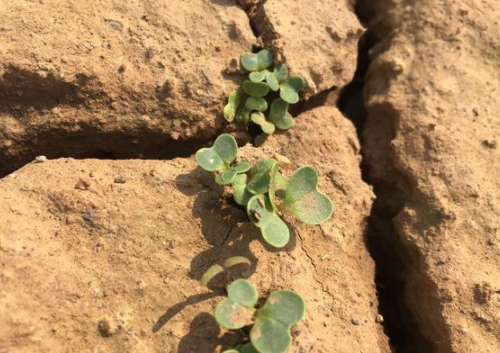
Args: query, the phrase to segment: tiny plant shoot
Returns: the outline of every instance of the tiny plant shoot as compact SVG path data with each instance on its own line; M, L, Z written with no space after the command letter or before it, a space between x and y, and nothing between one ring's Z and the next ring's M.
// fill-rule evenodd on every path
M216 173L215 180L218 184L231 186L233 190L233 199L240 205L245 207L250 221L260 229L265 241L275 247L283 247L289 242L290 234L287 224L279 217L283 213L290 213L303 222L309 224L321 224L330 218L333 212L333 203L326 195L318 190L318 175L315 169L309 166L297 168L287 182L279 170L279 162L271 158L262 158L254 165L246 161L236 162L238 147L234 138L228 134L222 134L217 138L212 147L199 149L195 157L197 162L205 170Z
M246 279L239 279L228 285L228 296L216 306L214 315L217 322L222 326L228 329L240 329L247 326L252 326L250 333L250 343L243 345L237 350L230 350L225 353L239 352L244 353L284 353L288 351L292 342L292 337L290 331L291 327L301 321L305 312L305 305L303 299L296 292L289 290L283 290L272 292L268 297L264 305L257 309L255 308L258 298L258 294L254 285Z
M299 102L299 92L305 88L305 82L303 78L296 76L289 76L288 68L283 64L278 64L271 69L274 59L272 53L268 50L262 50L256 54L248 52L241 55L241 64L249 73L249 79L243 82L242 88L245 95L242 100L238 91L230 92L227 105L223 109L224 116L229 123L235 121L244 124L253 123L259 125L264 133L271 134L277 129L288 130L293 126L293 120L288 111L289 105Z

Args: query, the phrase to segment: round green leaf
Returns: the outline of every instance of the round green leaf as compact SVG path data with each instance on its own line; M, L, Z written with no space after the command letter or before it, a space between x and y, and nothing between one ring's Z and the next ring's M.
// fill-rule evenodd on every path
M246 109L252 111L256 111L263 112L267 109L268 105L266 100L263 98L258 98L250 97L246 99L245 107Z
M301 296L295 292L290 290L279 290L281 291L276 291L270 294L263 307L256 312L256 317L259 319L269 318L279 322L289 328L299 322L303 318L305 311L305 304Z
M251 72L249 76L250 80L255 83L261 82L266 78L266 74L269 72L266 70L261 70L263 71L259 71Z
M195 159L200 166L204 169L211 172L218 170L224 167L224 162L221 158L213 148L203 148L197 151L195 155Z
M307 165L296 170L291 177L287 185L285 200L283 204L285 210L290 211L301 221L308 224L319 224L324 222L330 218L333 212L333 203L325 194L318 191L318 175L315 169Z
M264 195L255 195L247 202L247 212L249 217L253 224L260 228L264 239L267 243L275 247L284 247L288 242L290 237L289 230L287 226L274 211L268 196Z
M259 67L259 65L257 55L254 54L249 52L245 52L241 57L241 62L243 67L248 71L257 71Z
M250 120L250 114L251 112L245 109L239 109L236 114L236 118L235 116L236 122L243 124L248 124Z
M253 308L249 308L242 305L229 299L226 299L217 304L214 314L216 321L222 326L228 329L239 329L252 323L253 315L255 311Z
M269 92L269 86L264 82L258 82L258 83L247 80L246 79L243 83L243 88L245 92L246 93L252 97L259 98L266 96Z
M289 77L280 87L280 97L285 101L291 104L295 104L299 101L299 97L298 93L305 87L305 81L300 77Z
M260 51L257 55L258 60L259 70L261 70L265 69L273 64L273 55L271 51L265 49Z
M268 72L266 75L266 81L269 87L272 91L278 91L280 87L279 86L280 83L279 83L278 79L275 74L275 73Z
M236 170L232 169L227 169L216 175L215 178L216 183L220 185L227 185L232 183L237 174Z
M268 120L281 130L285 130L290 129L293 125L293 120L288 111L289 104L281 98L277 98L272 102Z
M275 130L275 125L267 121L264 114L260 112L256 112L251 115L251 121L260 126L263 132L267 134L272 134Z
M238 350L234 349L228 349L230 350L226 350L221 353L240 353Z
M256 305L258 298L258 294L256 289L254 285L249 281L245 279L237 279L229 285L228 290L228 299L232 301L242 305L248 308L252 308Z
M284 353L288 351L292 343L292 339L289 328L277 321L267 318L263 319L258 319L252 328L250 335L250 340L259 353Z
M282 64L278 64L274 69L274 74L279 82L280 84L286 81L288 77L288 69L286 65Z
M222 134L216 139L212 148L225 163L230 163L236 158L237 154L238 146L236 141L232 135L228 134Z

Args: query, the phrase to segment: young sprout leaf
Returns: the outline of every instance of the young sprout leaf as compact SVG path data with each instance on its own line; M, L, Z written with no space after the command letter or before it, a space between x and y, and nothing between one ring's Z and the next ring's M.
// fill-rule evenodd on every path
M300 77L289 77L285 82L280 85L280 97L285 101L291 104L295 104L299 101L299 97L298 93L305 87L305 81Z
M324 222L329 219L333 212L333 203L325 194L318 191L318 175L315 169L309 166L305 166L296 170L291 177L287 185L285 199L282 204L283 210L292 212L298 219L307 224L319 224Z
M243 83L243 88L245 92L246 93L250 96L252 97L259 98L266 96L269 92L269 86L264 82L254 82L247 80L246 79Z
M277 98L272 102L268 120L281 130L285 130L290 129L293 125L293 120L291 116L288 112L289 103L280 98Z
M243 109L239 109L236 114L236 118L235 118L237 123L246 124L248 124L250 121L250 115L251 111L250 111L245 108L241 108Z
M233 91L229 94L228 103L225 107L224 106L223 113L225 118L228 122L232 122L235 118L240 99L239 93L237 91Z
M227 168L227 164L231 163L236 158L238 146L235 139L229 134L222 134L215 140L214 145L210 148L203 148L196 152L195 158L198 164L204 169L208 171L214 171Z
M272 53L268 50L261 50L259 53L255 54L248 52L244 53L241 58L241 62L243 67L248 71L261 71L272 65L273 61L273 57Z
M290 332L290 328L297 323L303 318L305 310L305 305L303 299L295 292L288 290L284 290L271 293L263 307L256 312L256 322L250 333L251 342L260 353L283 353L287 351L291 344L292 340Z
M276 199L276 195L277 181L276 179L278 175L279 164L277 163L276 163L271 167L269 175L270 173L269 191L268 193L270 202L273 208L273 210L277 210Z
M275 130L275 125L267 121L264 114L260 112L256 112L251 115L251 121L256 124L260 126L263 132L267 134L272 134Z
M233 181L232 185L233 189L233 197L236 202L240 205L245 206L247 205L248 201L253 195L248 191L246 186L247 176L246 174L238 174Z
M288 243L290 236L289 230L287 226L274 211L268 196L264 195L255 195L248 201L247 210L248 215L253 224L260 228L264 239L267 243L275 247L283 247Z
M280 64L275 67L273 72L269 72L269 70L266 74L266 81L268 84L270 89L274 91L278 91L281 83L285 82L288 77L288 70L285 64Z
M253 284L245 279L238 279L231 283L228 288L228 298L218 304L215 309L215 315L216 320L220 325L229 329L238 329L248 325L251 323L255 309L253 308L257 302L258 294Z
M236 170L231 168L231 169L224 170L216 175L215 178L216 183L220 185L227 185L232 183L237 174Z
M206 286L217 276L224 272L224 268L220 265L216 264L216 265L211 266L204 274L201 279L201 283Z
M234 349L228 349L230 350L226 350L221 353L240 353L238 350Z
M240 304L244 306L249 308L253 308L256 304L258 299L258 294L256 289L254 285L249 281L245 279L237 279L229 285L228 290L228 299Z
M251 324L253 316L255 310L253 308L249 308L242 305L229 299L225 299L216 305L214 314L216 321L222 326L228 329L239 329L250 324Z
M256 194L264 194L268 192L270 185L270 180L271 178L270 173L273 166L278 163L273 159L269 158L261 158L256 164L250 171L251 178L248 183L247 188L251 193Z
M251 266L251 263L249 259L243 256L234 256L227 259L226 260L223 265L226 269L227 268L238 265L244 265Z
M263 112L267 109L268 105L266 100L263 98L258 98L250 97L246 99L245 108L250 111L256 111Z
M233 169L239 174L244 173L251 169L252 166L250 162L246 161L241 161L243 162L240 162L231 167Z
M264 70L260 71L250 72L249 77L251 81L256 83L261 82L265 79L267 74L270 71Z

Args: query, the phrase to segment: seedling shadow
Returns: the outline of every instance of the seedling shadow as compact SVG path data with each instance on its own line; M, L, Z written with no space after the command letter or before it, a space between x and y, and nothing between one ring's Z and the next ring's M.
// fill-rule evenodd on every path
M210 314L206 312L202 312L195 317L191 323L189 333L180 340L177 353L197 353L201 352L210 353L215 353L222 344L222 351L234 347L237 343L242 341L243 337L239 337L238 332L231 331L226 333L221 337L219 337L221 331L219 326L214 317Z

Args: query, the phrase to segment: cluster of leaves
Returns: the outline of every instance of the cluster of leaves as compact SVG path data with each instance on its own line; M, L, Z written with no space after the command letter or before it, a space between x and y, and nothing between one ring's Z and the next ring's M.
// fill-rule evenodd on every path
M299 100L299 93L305 86L305 82L303 78L296 76L289 76L288 69L283 63L275 66L272 71L270 69L273 64L273 54L268 50L263 50L256 54L247 52L242 55L241 60L242 65L246 70L250 72L249 79L244 81L242 87L244 92L247 96L242 107L240 107L241 97L238 91L231 92L228 99L228 103L224 108L224 116L228 122L235 121L244 124L251 122L260 126L263 132L267 134L272 134L276 128L283 130L290 129L293 125L293 120L291 116L288 112L289 104L296 104ZM276 92L270 97L272 100L269 111L266 116L269 104L265 97L271 92Z
M246 279L238 279L229 285L227 298L220 302L215 309L215 318L220 325L228 329L240 329L246 326L253 325L250 332L250 343L241 346L223 353L286 353L291 346L292 338L290 331L291 327L299 322L304 317L305 305L303 300L296 292L289 290L283 290L272 292L263 306L257 309L255 308L258 300L258 294L254 285Z
M222 134L217 138L212 147L199 150L195 157L199 165L204 169L211 172L216 172L215 180L218 184L232 186L234 200L240 205L246 207L250 221L260 229L265 241L275 247L283 247L288 243L290 235L288 227L280 217L282 213L291 213L302 222L309 224L320 224L327 220L333 214L333 203L324 193L318 191L318 175L315 169L309 166L305 166L297 169L287 182L279 170L279 164L277 160L270 158L262 158L254 165L246 161L236 162L238 147L234 138L228 134Z

